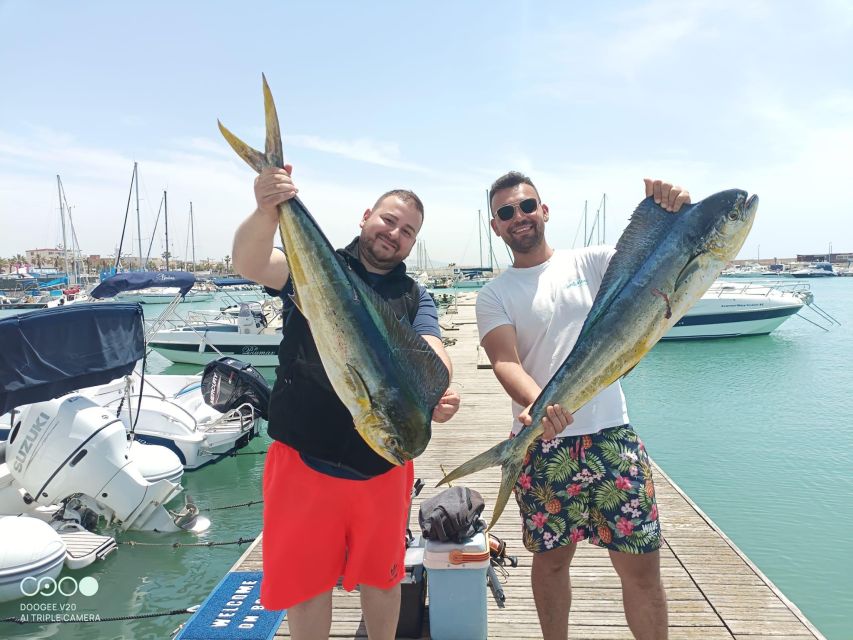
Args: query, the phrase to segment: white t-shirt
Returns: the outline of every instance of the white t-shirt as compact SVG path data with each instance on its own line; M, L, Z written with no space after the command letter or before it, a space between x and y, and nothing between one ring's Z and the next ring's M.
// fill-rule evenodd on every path
M515 326L519 357L524 370L543 388L571 352L598 290L610 259L616 251L610 247L600 246L570 251L555 251L551 258L543 264L528 268L508 268L479 292L476 304L476 313L480 339L499 326L508 324ZM594 433L602 429L629 423L625 399L618 381L602 391L574 414L574 422L558 435L571 436ZM513 401L513 434L518 433L521 425L517 418L523 407Z

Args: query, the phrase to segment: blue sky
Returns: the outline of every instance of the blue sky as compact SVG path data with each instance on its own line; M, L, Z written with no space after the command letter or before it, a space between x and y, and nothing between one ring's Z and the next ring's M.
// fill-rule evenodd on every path
M355 236L359 217L380 192L397 187L413 188L427 204L422 237L433 260L478 263L477 209L485 209L485 191L495 178L513 168L529 173L552 212L546 232L553 247L568 248L575 244L585 199L593 213L607 192L607 242L614 243L643 194L643 176L663 177L688 187L696 200L732 186L760 194L761 207L741 257L788 257L799 253L853 250L853 4L845 0L740 2L727 0L584 3L482 2L379 3L327 2L89 2L61 3L0 1L0 256L61 243L55 175L61 174L83 253L111 254L119 241L133 162L139 161L143 243L147 247L163 190L168 189L171 253L185 255L189 201L193 201L197 257L229 255L233 230L254 206L251 171L227 146L215 127L217 117L250 144L263 145L261 71L266 74L277 102L287 154L302 197L335 245ZM162 220L153 248L163 251ZM507 255L496 238L500 260Z

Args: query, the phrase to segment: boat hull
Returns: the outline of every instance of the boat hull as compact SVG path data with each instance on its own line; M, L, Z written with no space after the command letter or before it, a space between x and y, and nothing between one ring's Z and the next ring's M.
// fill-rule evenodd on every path
M150 347L172 362L203 365L220 357L214 347L223 355L233 357L257 367L274 367L278 365L278 348L281 341L281 334L241 334L236 332L216 331L201 331L197 333L192 331L164 330L156 333L149 342Z

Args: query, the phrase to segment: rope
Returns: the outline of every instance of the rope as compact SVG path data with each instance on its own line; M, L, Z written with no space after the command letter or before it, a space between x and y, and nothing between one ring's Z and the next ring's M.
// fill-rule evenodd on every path
M154 613L122 616L101 617L94 613L91 618L87 616L85 620L74 620L52 619L50 623L109 622L150 618L194 613L200 606L196 605L186 608ZM29 620L21 616L0 619L0 622L14 623L22 625L25 624L45 624L44 620ZM84 614L75 614L78 615L86 615ZM68 614L73 616L74 614Z
M241 537L235 541L222 542L212 541L208 542L188 543L175 542L173 543L150 543L134 541L120 541L118 544L134 547L134 546L151 547L170 547L174 548L185 547L211 547L229 545L235 544L240 545L254 541L256 537L246 538Z
M213 507L201 510L207 512L213 511L224 510L233 508L251 506L255 504L259 504L263 503L263 500L254 500L248 502L236 504L229 505L220 507Z

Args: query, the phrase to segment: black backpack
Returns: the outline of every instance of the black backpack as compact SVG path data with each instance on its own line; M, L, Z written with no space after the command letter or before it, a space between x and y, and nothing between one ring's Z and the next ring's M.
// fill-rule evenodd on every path
M452 487L423 502L420 507L419 516L419 521L424 538L430 540L461 543L465 539L484 529L484 524L479 517L485 506L482 496L477 491L464 487Z

